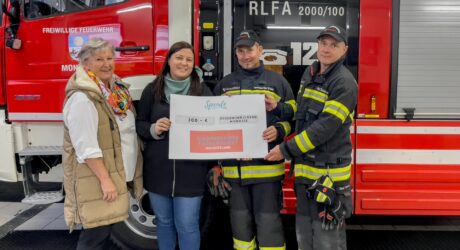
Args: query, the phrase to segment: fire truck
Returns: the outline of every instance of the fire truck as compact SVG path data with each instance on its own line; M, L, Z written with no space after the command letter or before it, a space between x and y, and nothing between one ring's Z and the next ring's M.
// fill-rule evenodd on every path
M60 166L63 136L62 112L65 85L78 63L76 56L84 43L93 37L101 37L111 41L116 47L116 73L131 85L131 94L137 101L143 89L159 73L169 46L175 41L184 40L193 44L196 50L196 63L204 70L204 80L211 86L235 69L237 63L233 53L233 37L244 29L253 29L260 35L264 48L262 57L265 67L287 77L295 93L299 88L300 78L305 68L316 60L316 37L320 30L329 25L339 25L347 29L349 48L345 63L356 78L360 88L351 134L354 147L353 153L352 178L354 209L354 215L432 215L437 216L460 215L460 101L460 73L455 64L460 56L458 41L460 37L460 10L449 1L409 0L302 0L293 1L251 0L2 0L2 17L0 25L0 180L14 182L23 181L25 197L23 202L44 203L62 200L62 192L40 192L34 187L40 178ZM114 234L114 240L124 247L149 248L155 245L154 215L146 195L139 201L131 199L130 217ZM286 176L283 191L283 214L294 214L296 205L292 177Z

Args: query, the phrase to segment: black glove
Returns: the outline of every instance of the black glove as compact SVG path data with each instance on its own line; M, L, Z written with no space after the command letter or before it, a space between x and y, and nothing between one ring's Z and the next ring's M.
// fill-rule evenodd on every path
M222 171L220 167L216 166L217 167L214 167L208 172L207 177L207 184L209 188L211 194L215 197L220 197L226 200L229 196L229 192L231 191L231 185L227 182L224 179L222 175Z
M310 198L320 204L324 204L328 206L332 205L334 202L336 195L335 189L333 187L333 182L331 178L327 175L323 175L312 184L312 186L307 189Z
M334 219L334 225L335 225L337 229L339 229L344 225L345 215L346 217L346 212L344 204L338 199L335 200L337 201L334 201L333 205L327 207L328 212Z
M340 200L337 199L332 206L326 206L321 204L317 204L319 205L319 213L318 215L322 223L322 229L326 231L334 230L334 229L338 230L344 226L344 223L346 212L344 207Z
M322 224L321 223L322 230L328 231L333 229L334 227L334 219L332 215L330 214L329 213L326 207L322 204L318 204L318 211L319 211L318 215L320 220Z

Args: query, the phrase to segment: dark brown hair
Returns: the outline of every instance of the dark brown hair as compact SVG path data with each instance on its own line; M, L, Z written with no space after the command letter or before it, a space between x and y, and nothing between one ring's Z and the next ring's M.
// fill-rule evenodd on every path
M170 72L169 60L173 54L183 49L189 49L193 52L193 57L195 60L195 52L193 47L188 43L184 41L180 41L182 42L177 42L172 45L169 50L161 71L157 78L153 82L153 92L155 96L155 99L160 100L165 100L166 98L164 93L165 83L165 79L166 75ZM198 96L202 95L202 91L203 87L200 81L200 78L198 74L195 69L193 69L190 76L191 76L190 94L193 96Z

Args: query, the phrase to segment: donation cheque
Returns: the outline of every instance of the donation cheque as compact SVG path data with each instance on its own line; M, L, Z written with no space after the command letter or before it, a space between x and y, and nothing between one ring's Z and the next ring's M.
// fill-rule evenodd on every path
M220 159L243 158L263 158L268 152L268 143L263 139L262 134L266 127L266 118L264 96L260 95L211 96L197 96L171 95L170 102L170 115L171 125L169 135L169 159Z

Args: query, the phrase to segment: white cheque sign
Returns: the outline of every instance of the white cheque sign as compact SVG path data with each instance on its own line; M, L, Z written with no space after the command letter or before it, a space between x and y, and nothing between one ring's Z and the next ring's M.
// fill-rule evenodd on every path
M169 159L220 159L243 158L262 158L268 153L268 147L267 142L263 139L262 134L266 127L266 119L264 95L212 96L209 97L197 96L171 95L170 102L170 115L171 125L169 135Z

